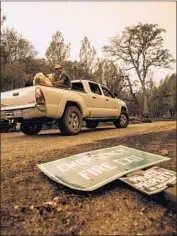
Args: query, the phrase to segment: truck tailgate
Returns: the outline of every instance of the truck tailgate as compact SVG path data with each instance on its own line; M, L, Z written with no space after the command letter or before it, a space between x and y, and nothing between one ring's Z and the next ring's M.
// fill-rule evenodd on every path
M26 108L35 106L36 103L35 98L35 87L33 86L29 87L27 87L19 89L9 91L1 93L1 110L9 110L13 109Z

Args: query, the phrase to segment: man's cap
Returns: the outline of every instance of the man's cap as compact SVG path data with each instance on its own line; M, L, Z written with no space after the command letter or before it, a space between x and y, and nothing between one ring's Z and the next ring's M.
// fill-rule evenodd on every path
M63 67L59 64L56 64L55 67L55 69L58 69Z

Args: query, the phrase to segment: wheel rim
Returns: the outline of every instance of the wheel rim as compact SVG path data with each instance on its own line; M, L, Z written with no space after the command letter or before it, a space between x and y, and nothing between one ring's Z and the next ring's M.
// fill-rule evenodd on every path
M78 115L74 112L72 112L69 117L68 122L70 128L73 129L77 129L79 126L79 119Z
M125 125L127 122L127 118L125 114L121 114L120 119L120 123L121 125Z

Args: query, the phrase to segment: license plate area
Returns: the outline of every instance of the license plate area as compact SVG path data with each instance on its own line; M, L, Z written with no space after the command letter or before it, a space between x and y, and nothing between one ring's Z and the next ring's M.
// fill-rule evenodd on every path
M13 116L16 117L22 117L22 110L14 110L13 112Z
M22 117L22 110L10 110L8 111L1 111L1 119L5 119L18 118Z

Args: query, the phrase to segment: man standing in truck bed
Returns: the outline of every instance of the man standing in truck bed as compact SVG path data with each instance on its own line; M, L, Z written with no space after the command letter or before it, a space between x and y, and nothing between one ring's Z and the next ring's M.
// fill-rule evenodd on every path
M58 87L71 88L71 82L69 77L67 73L62 70L62 66L60 65L55 65L55 69L56 71L53 77L53 81L52 82L53 86Z

